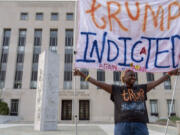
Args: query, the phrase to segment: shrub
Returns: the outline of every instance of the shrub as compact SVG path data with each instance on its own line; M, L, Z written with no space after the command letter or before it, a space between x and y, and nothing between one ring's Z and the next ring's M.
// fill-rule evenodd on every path
M0 101L0 115L8 115L9 114L9 110L8 105L6 102Z
M176 121L180 121L180 118L176 116L171 116L170 119L173 123L176 123Z

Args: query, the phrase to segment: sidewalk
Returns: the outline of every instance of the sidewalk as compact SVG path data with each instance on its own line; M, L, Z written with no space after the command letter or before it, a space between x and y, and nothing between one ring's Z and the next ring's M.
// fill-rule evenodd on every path
M33 128L33 124L0 124L0 135L75 135L75 126L71 124L59 124L58 126L58 130L56 131L50 131L44 132L34 131ZM113 135L114 129L114 124L78 124L78 129L77 131L78 135ZM148 125L150 135L164 135L165 128L164 126L154 125ZM177 133L176 128L172 127L169 127L168 134L166 135L177 135Z

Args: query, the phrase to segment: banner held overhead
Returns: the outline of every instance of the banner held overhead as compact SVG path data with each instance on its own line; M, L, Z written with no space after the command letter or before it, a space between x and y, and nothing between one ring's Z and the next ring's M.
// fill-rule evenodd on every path
M124 0L79 0L78 11L79 18L78 23L78 32L77 51L76 58L75 67L80 68L94 68L108 70L120 70L131 69L138 72L166 72L178 67L178 64L180 60L180 0L162 0L158 1L154 0L141 0L137 1L131 0L128 1Z

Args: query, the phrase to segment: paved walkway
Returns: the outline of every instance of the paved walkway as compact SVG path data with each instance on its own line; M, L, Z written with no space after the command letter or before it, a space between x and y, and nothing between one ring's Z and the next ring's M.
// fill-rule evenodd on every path
M0 135L75 135L75 126L71 124L59 124L58 126L58 130L56 131L48 131L44 132L34 131L33 128L33 124L0 124ZM114 129L114 125L112 124L78 124L78 135L113 135ZM164 126L154 125L148 125L150 135L165 135L164 132L165 128ZM166 135L177 135L177 133L176 128L172 127L169 127L168 134Z

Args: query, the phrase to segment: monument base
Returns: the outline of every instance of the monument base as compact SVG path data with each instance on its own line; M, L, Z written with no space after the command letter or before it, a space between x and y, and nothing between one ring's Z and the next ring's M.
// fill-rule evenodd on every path
M42 127L42 131L53 131L57 130L57 123L53 121L51 122L45 122L43 126L45 127Z

